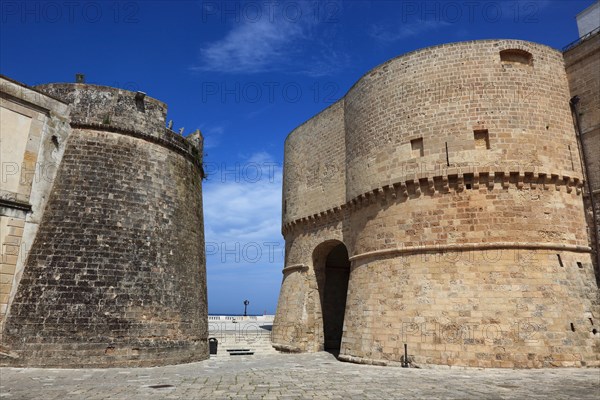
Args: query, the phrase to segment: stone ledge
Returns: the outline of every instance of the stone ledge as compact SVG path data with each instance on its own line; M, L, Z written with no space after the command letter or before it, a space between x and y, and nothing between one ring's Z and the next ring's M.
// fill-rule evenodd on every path
M401 248L386 249L367 252L351 256L348 260L353 261L365 258L386 256L405 253L417 253L432 252L455 251L485 250L498 249L516 249L539 250L547 250L566 251L590 253L592 251L591 247L553 243L530 243L508 242L498 242L494 243L476 243L454 244L446 244L422 246L416 246Z
M352 363L358 364L362 364L380 366L387 366L388 364L387 362L380 360L376 360L358 357L347 355L339 355L338 358L339 360Z
M289 266L288 266L283 269L282 272L283 274L287 274L286 273L298 270L308 270L309 267L307 265L301 264L297 264Z
M282 344L272 343L273 348L274 348L279 351L283 352L292 353L301 353L302 351L299 347L290 345Z
M0 367L59 368L101 368L124 367L141 367L160 366L193 362L209 359L207 338L199 338L190 341L166 343L154 346L144 346L144 342L132 343L67 343L38 343L26 344L18 349L11 349L6 346L0 347Z
M441 193L460 192L468 190L478 190L484 186L489 191L494 190L497 185L499 189L508 189L511 185L522 190L527 184L530 189L549 190L554 186L553 190L560 191L562 187L570 194L575 187L577 195L581 195L584 181L581 177L571 175L566 171L554 171L549 173L528 171L491 171L487 168L479 169L475 168L462 172L458 169L448 170L448 175L440 175L421 177L414 175L406 175L395 181L390 182L382 187L374 187L369 191L358 195L352 198L345 203L305 216L294 219L282 225L282 234L285 234L297 226L339 214L347 208L354 210L367 206L376 201L377 197L388 196L395 198L413 193L419 196L423 195Z
M0 198L0 207L5 207L13 209L15 209L27 212L31 212L32 208L31 204L24 202L16 200L10 199L6 199Z

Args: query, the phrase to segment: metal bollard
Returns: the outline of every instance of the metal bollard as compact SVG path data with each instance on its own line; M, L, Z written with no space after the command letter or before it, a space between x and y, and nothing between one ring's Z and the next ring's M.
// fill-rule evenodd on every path
M407 344L405 342L404 347L404 356L403 360L402 365L403 368L407 368L409 367L408 356L407 348Z

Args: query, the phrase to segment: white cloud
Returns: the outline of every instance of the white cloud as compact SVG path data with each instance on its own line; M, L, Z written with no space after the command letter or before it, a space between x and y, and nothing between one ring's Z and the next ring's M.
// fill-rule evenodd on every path
M280 22L264 18L254 22L244 22L230 30L225 37L215 42L210 43L201 49L201 64L195 70L235 73L248 73L267 72L276 69L279 64L287 62L294 50L294 42L303 39L304 35L302 25L296 22L286 21Z
M211 174L203 185L208 288L209 300L209 309L210 313L231 312L242 312L241 301L245 298L251 299L251 313L274 312L281 281L281 271L284 261L284 242L280 232L281 226L281 193L282 171L281 166L273 162L273 158L266 152L259 152L243 158L241 162L225 165L219 164L217 170L213 168ZM261 176L256 174L260 170Z
M394 28L388 25L372 25L369 34L373 38L385 43L389 43L423 34L427 32L447 27L452 24L448 22L439 20L428 20L422 21L423 20L414 22L401 24L399 28Z
M225 128L222 126L212 126L208 127L200 127L204 138L204 150L215 148L219 146L221 137L224 132Z
M273 158L270 154L265 151L261 151L253 154L248 157L248 162L253 163L259 163L270 164L274 163ZM279 173L280 171L280 165L278 171Z
M321 46L321 50L317 57L314 55L310 57L310 62L304 65L298 72L299 74L306 75L313 78L317 78L334 75L347 66L350 62L350 57L345 52L337 50L331 46L324 43Z
M269 72L281 72L318 77L333 74L347 64L348 56L339 47L336 24L315 17L318 13L315 7L324 7L316 2L301 1L288 3L293 5L292 10L298 10L296 17L290 17L288 8L281 3L277 8L278 12L270 14L267 7L262 10L262 17L254 20L245 19L235 25L220 39L201 45L199 64L191 68L192 70L235 74L237 73L250 74Z
M205 239L207 243L207 267L224 266L233 267L247 265L274 267L276 271L282 268L283 240L280 232L281 226L281 191L282 173L281 166L275 163L268 153L263 152L253 154L240 163L212 165L208 169L209 176L204 186Z

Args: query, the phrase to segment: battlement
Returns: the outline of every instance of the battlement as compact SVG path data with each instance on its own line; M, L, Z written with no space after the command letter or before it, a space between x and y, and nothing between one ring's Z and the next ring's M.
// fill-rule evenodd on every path
M202 141L196 139L190 141L166 127L167 104L148 96L142 92L134 92L122 89L100 85L76 83L53 83L35 86L37 90L60 99L71 105L71 126L75 128L110 131L141 138L167 147L189 158L200 167L202 160Z
M34 86L39 90L58 98L72 105L71 120L72 124L91 125L96 124L128 130L137 130L159 135L166 125L167 107L165 103L150 97L141 92L134 92L117 88L92 84L70 83L52 83Z

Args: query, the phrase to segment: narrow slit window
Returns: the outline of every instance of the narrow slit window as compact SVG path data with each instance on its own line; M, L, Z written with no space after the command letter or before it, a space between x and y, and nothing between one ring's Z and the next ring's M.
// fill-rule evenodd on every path
M58 137L56 135L52 135L51 137L51 141L53 144L56 150L60 149L59 148L59 144Z
M447 166L450 166L449 157L448 147L448 143L446 141L445 144L445 148L446 156Z
M568 145L569 155L570 156L571 168L574 172L575 169L574 166L573 156L572 152L571 147L572 146Z
M424 153L423 140L422 138L417 138L419 139L415 139L411 140L411 154L413 158L418 157L423 157Z
M564 265L561 258L560 254L557 254L557 257L559 264L560 267L564 267Z
M583 268L583 264L580 262L576 262L576 263L578 267L578 268L582 269Z
M532 54L524 50L518 49L508 49L500 51L500 58L502 63L519 64L527 65L531 66L533 63L533 58Z
M475 130L474 132L475 148L479 150L483 150L490 149L489 135L488 130Z

